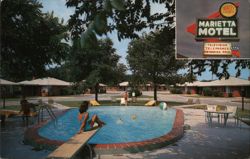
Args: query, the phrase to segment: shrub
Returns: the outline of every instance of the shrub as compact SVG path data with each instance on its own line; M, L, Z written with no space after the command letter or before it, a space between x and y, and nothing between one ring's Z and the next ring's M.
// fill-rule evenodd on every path
M232 92L228 93L228 97L232 97L234 95L231 93Z
M203 91L203 95L206 96L212 96L213 94L213 90L212 92L211 88L204 88Z
M223 93L217 90L216 90L214 91L213 92L213 96L216 97L223 97Z
M182 94L182 93L181 89L177 88L173 88L169 91L173 94Z
M61 95L73 95L74 93L74 91L72 87L67 87L69 88L62 88L60 92Z
M131 89L131 91L130 89L128 93L130 98L131 96L132 98L132 92L135 92L135 97L141 96L142 94L142 92L138 89Z
M99 91L99 93L106 93L106 89L104 88L100 88Z

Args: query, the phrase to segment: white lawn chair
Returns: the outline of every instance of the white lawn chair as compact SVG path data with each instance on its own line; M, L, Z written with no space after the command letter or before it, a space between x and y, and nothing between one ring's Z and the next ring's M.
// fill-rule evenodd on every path
M231 118L235 120L235 124L237 124L238 126L239 122L239 118L237 114L237 106L226 106L226 110L230 112L234 112L231 114L229 114L228 118Z
M207 110L210 111L217 111L217 105L207 105ZM215 115L214 113L210 113L211 121L213 117L214 118L218 118L218 123L219 121L219 115L217 114ZM208 120L208 116L209 118L208 114L209 115L206 111L205 116L205 122L209 121Z
M217 105L207 105L207 110L210 111L216 111L217 107Z

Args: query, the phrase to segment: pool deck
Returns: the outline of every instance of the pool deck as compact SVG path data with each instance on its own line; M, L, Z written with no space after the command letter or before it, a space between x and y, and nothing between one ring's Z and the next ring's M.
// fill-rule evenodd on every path
M146 158L151 159L164 159L168 158L189 159L239 159L250 159L250 126L246 126L243 122L241 127L234 126L234 120L230 119L228 122L227 127L223 127L222 125L218 124L214 124L210 127L205 123L204 112L203 110L191 109L183 109L185 116L185 123L191 126L191 130L186 130L183 138L172 144L163 148L151 151L146 151L142 153L137 153L131 154L131 153L107 155L98 155L94 158L99 159L142 159Z
M196 159L211 159L209 158L218 159L222 158L233 159L250 159L250 126L242 124L241 128L234 125L234 120L230 119L228 122L227 127L223 127L220 125L214 124L211 128L205 123L204 114L204 110L188 109L182 109L185 115L184 123L191 126L191 130L186 130L183 137L176 142L165 147L150 151L146 151L132 154L128 152L127 153L113 154L98 154L94 157L97 159L108 159L117 158L117 159L152 158L166 159L167 158L176 158L185 159L189 158ZM27 128L22 125L22 120L19 118L10 118L7 122L9 123L4 126L5 127L1 127L1 138L0 149L1 147L0 156L2 158L8 158L17 159L21 158L32 159L39 159L46 158L51 151L45 150L39 150L38 148L36 152L32 146L23 144L23 136Z

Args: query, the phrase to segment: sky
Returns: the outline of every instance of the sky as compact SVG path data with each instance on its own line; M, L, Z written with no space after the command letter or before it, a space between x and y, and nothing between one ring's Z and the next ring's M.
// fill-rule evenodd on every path
M67 21L74 12L74 9L72 8L67 8L65 5L66 1L64 0L39 0L42 4L43 6L42 11L45 12L49 12L54 11L54 15L60 18L63 18L66 24ZM121 56L120 60L119 62L127 65L126 58L127 52L127 48L130 41L130 39L124 39L120 41L119 42L116 33L116 32L112 32L111 35L109 32L108 37L111 38L114 44L114 48L116 48L116 53ZM210 80L212 79L212 75L211 72L207 71L205 71L202 75L198 77L198 80ZM242 70L242 72L240 78L244 79L248 79L248 78L250 75L250 70ZM153 6L152 9L152 13L159 12L160 12L165 8L162 6ZM231 65L229 69L229 73L233 76L234 76L236 72L234 69L235 65L233 65L235 64ZM181 73L186 71L180 71Z

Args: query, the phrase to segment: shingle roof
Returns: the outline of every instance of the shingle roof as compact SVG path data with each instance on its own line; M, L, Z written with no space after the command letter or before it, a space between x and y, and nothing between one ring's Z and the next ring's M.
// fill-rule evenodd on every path
M177 85L180 86L185 87L183 86L193 87L197 86L199 87L220 86L250 86L250 81L248 80L238 78L234 77L230 77L229 79L222 78L221 80L215 80L210 82L206 82L196 81L192 83L187 82L183 84L179 85L181 84Z
M54 78L50 77L45 77L47 78L41 78L29 81L25 81L19 82L19 84L24 85L33 85L48 86L68 86L72 85L68 82L64 81Z
M107 87L108 86L102 83L99 83L99 86L103 87Z
M211 82L210 85L211 86L250 86L250 81L248 80L238 78L232 77L228 78L230 79L226 79L224 78L220 80L216 80Z
M126 81L118 84L120 85L118 86L128 86L130 84L128 83L130 82Z
M17 85L17 83L6 80L2 79L0 79L0 85Z

